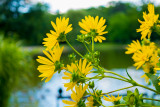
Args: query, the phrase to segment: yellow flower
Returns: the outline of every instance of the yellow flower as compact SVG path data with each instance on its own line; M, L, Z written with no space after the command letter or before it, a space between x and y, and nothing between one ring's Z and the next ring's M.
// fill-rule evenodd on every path
M128 54L131 54L136 52L141 49L142 46L141 45L139 41L138 40L136 41L133 40L132 42L134 42L127 46L129 47L125 48L128 50L124 53Z
M152 55L148 63L147 61L143 66L143 69L145 73L157 74L155 73L157 72L155 68L157 68L157 64L159 61L158 53L156 50Z
M156 50L152 55L151 59L150 60L151 65L155 67L157 67L157 63L159 63L159 59L158 52Z
M63 104L64 103L68 105L70 106L64 106L67 107L79 107L78 102L79 104L79 102L83 96L88 86L88 84L86 85L82 88L82 87L81 83L78 88L78 86L75 86L75 91L72 90L71 99L74 101L62 100Z
M157 23L159 15L155 15L154 10L154 5L150 4L148 4L148 9L149 13L147 15L146 12L143 12L143 15L144 21L138 20L141 24L140 28L136 30L138 31L136 32L141 32L141 36L142 34L141 39L141 40L146 38L147 34L149 39L150 38L152 31L152 29L151 28L155 25L153 24Z
M160 68L153 68L156 70L160 70Z
M142 66L144 72L147 73L156 74L157 73L156 69L155 68L154 70L155 66L151 65L152 64L148 62L146 63Z
M112 96L106 95L109 97L103 96L104 98L104 100L111 102L115 102L120 100L122 97L123 96L119 96L119 93L117 99L115 96L111 95Z
M140 49L142 50L140 50L135 53L134 54L132 57L132 58L135 62L134 66L137 66L136 70L137 69L138 69L144 64L146 64L144 63L150 60L148 59L152 56L154 49L152 47L148 46L144 46Z
M47 38L44 38L44 41L46 42L43 42L44 46L48 46L46 47L50 49L53 48L58 41L64 41L63 38L64 40L64 35L65 35L71 31L72 29L72 24L68 25L69 23L69 18L65 19L65 18L64 16L61 20L61 16L60 18L56 18L56 22L55 24L52 20L51 23L55 31L51 30L49 31L52 33L47 33L46 36L47 34Z
M149 83L149 79L151 79L145 74L141 76L141 78L145 78L146 83Z
M66 80L70 79L71 80L70 83L64 83L64 87L67 87L66 91L70 90L71 89L75 86L77 82L77 78L72 76L74 75L72 74L76 74L73 76L77 76L77 75L81 77L84 77L92 72L89 71L91 71L93 67L92 68L91 63L90 61L87 65L87 61L85 58L82 63L82 61L80 58L79 63L80 64L76 63L71 63L71 65L67 65L67 70L70 72L64 72L64 75L66 76L62 77L62 79L66 79Z
M55 68L56 70L55 63L57 61L59 61L64 47L60 48L58 44L53 50L49 50L47 53L47 51L43 51L43 52L48 58L42 56L38 56L38 57L37 61L43 65L39 65L37 69L37 71L38 69L40 73L41 73L43 74L39 75L39 77L43 77L42 80L46 78L45 82L48 82L52 77L55 72L56 74Z
M146 62L148 63L144 63L146 64L142 66L143 70L145 73L149 73L150 72L151 66L149 62Z
M87 107L94 107L93 104L94 104L93 97L94 96L91 96L87 98L88 102L86 103Z
M52 50L51 49L58 44L57 36L49 33L45 34L47 35L47 38L42 39L45 41L41 44L45 44L43 45L47 47L46 50L48 49Z
M79 22L79 26L84 30L79 31L83 34L87 34L90 33L92 37L93 36L94 37L94 41L97 42L98 40L101 44L102 40L106 40L106 38L102 36L100 36L109 32L105 31L104 31L106 27L106 25L104 26L106 20L102 18L101 17L99 21L99 16L96 16L94 20L94 17L93 17L89 15L88 18L86 15L84 20L83 18L82 21L83 22Z

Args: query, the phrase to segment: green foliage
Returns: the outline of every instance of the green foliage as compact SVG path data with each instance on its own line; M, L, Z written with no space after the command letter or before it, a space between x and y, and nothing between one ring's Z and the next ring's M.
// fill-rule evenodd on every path
M143 5L142 7L139 7L130 3L115 2L111 2L108 7L102 6L95 8L93 7L88 9L74 10L70 10L64 14L59 14L59 11L55 14L53 14L49 13L49 7L47 4L43 4L39 3L35 4L26 3L25 0L2 0L4 1L0 6L0 30L4 33L5 37L8 37L25 40L24 44L29 45L39 45L41 44L43 40L42 38L46 37L46 32L48 32L48 34L51 29L53 29L50 23L50 21L55 21L56 17L64 16L65 17L69 17L69 21L72 25L74 29L72 30L67 38L69 38L69 41L75 44L79 43L75 41L76 37L76 35L79 35L81 30L78 24L78 22L82 19L87 15L103 17L106 19L107 28L106 29L110 32L104 36L108 37L107 38L107 42L126 43L130 42L131 40L136 39L140 37L140 33L137 33L135 29L139 29L139 23L136 19L142 19L142 11L146 11L147 7L147 5ZM19 11L19 8L26 7L29 6L29 10L25 12L23 12ZM152 40L155 40L160 37L155 33L153 33ZM159 9L160 7L158 5L157 7L155 7L157 15L159 13L160 13ZM15 6L13 2L15 2L20 5ZM15 8L15 11L12 11L11 8ZM159 31L159 28L157 27L156 31ZM78 38L81 40L84 38ZM24 3L21 4L20 1Z
M9 40L5 40L2 38L0 38L0 96L0 102L2 107L7 107L8 101L9 98L12 92L15 92L21 90L26 90L29 88L33 87L39 83L39 78L34 78L38 75L34 66L34 62L33 62L31 57L21 50L21 49L16 42L15 44L13 41ZM33 71L35 72L32 72ZM30 82L31 81L33 82Z
M79 20L80 22L82 18L83 19L85 15L85 12L81 11L82 10L78 11L71 10L67 12L64 16L69 18L69 22L71 23L73 28L74 28L73 31L68 34L69 35L71 36L66 38L69 38L69 41L72 43L77 43L77 41L75 41L76 38L79 33L80 35L80 29L81 29L78 24Z
M134 94L132 91L128 90L127 93L127 97L126 95L123 99L126 103L127 105L128 103L129 107L133 105L135 105L135 107L140 107L138 106L143 105L143 101L142 98L143 94L139 94L139 92L137 88L136 88L134 92Z
M145 73L151 80L157 91L160 92L160 86L158 84L160 81L160 80L159 80L157 75L154 75L150 73Z

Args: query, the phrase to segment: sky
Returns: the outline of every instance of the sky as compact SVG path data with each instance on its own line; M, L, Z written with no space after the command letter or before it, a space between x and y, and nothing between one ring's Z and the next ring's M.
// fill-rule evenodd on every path
M55 12L58 10L61 13L67 12L68 10L73 9L85 9L91 7L97 7L103 5L103 6L107 6L109 2L114 1L130 2L136 4L140 4L141 2L141 0L32 0L33 4L34 3L38 2L45 3L49 4L50 8L50 12L54 13ZM160 0L151 0L149 1L154 1L156 5L159 5L160 4ZM149 0L145 0L143 1L147 1Z

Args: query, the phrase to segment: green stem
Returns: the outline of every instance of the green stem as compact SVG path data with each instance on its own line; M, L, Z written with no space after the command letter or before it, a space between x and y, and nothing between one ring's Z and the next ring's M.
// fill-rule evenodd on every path
M157 91L146 86L144 86L140 84L136 83L135 87L136 86L138 86L149 90L154 92L158 94L160 94L160 92Z
M103 77L116 79L126 82L130 82L129 81L119 78L111 76L103 76Z
M92 35L92 52L94 52L94 39Z
M90 53L90 51L87 46L86 43L83 42L84 45L89 53Z
M130 83L129 81L119 78L116 77L103 75L104 76L98 76L100 77L97 76L89 78L85 78L88 79L96 79L107 78L111 78L120 80L125 82L129 82Z
M119 105L109 106L110 107L118 107L123 106L127 106L129 104L117 104Z
M107 76L105 75L103 76L98 76L100 77L97 76L89 78L85 78L88 79L96 79L107 78L111 78L119 80L130 83L134 86L138 86L149 90L154 92L158 94L160 94L160 92L157 91L148 87L142 85L137 83L133 80L132 81L128 80L130 81L119 78L111 76Z
M160 100L156 99L148 98L141 98L147 100L159 101L160 103Z
M128 87L127 87L116 90L106 93L103 93L103 96L105 94L109 94L115 92L122 90L123 90L134 87L135 86L130 86Z
M78 52L68 41L66 37L66 41L69 46L80 56L83 58L83 55Z
M110 71L108 71L104 70L105 73L110 73L120 77L124 79L129 80L129 79L118 74L114 72Z

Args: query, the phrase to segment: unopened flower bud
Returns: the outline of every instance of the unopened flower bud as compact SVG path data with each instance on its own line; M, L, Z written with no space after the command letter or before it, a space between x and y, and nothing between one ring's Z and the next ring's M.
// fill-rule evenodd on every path
M94 81L90 82L89 83L89 88L93 89L94 87Z

